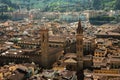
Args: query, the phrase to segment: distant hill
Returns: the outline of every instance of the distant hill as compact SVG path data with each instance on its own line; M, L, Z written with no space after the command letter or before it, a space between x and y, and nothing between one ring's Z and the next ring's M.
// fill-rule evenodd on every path
M120 0L0 0L0 6L1 4L8 5L6 6L10 8L8 9L12 9L12 10L20 8L27 8L29 11L29 9L33 9L36 8L41 10L42 11L62 11L60 12L69 11L78 11L88 9L94 9L99 10L103 9L105 10L116 9L120 9Z
M93 0L93 8L97 10L103 9L104 10L112 10L110 9L114 10L115 9L120 10L120 0Z
M87 4L88 6L91 6L89 5L88 4L89 4L90 0L18 0L20 1L16 0L10 0L14 3L16 3L22 8L26 7L26 8L30 9L31 8L35 8L39 9L43 11L72 11L70 10L74 11L78 11L84 8L87 8L87 6L83 4Z

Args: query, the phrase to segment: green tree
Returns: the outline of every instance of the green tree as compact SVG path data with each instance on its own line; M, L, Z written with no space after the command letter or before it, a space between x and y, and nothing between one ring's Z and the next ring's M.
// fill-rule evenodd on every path
M120 0L117 0L115 5L115 9L118 10L120 10Z
M93 0L93 6L95 10L97 10L101 9L101 6L102 0Z

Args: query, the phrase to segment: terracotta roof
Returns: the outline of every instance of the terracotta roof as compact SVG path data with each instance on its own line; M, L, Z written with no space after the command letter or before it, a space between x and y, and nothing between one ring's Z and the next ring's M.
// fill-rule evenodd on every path
M77 63L77 61L71 58L67 59L63 62L68 63Z
M78 56L74 53L68 53L64 56L67 57L72 58L76 58Z

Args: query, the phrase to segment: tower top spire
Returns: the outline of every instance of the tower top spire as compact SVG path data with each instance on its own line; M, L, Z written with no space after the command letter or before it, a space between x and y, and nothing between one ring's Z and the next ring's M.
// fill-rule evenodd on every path
M81 24L81 20L79 19L77 30L77 34L82 34L83 32L83 30Z

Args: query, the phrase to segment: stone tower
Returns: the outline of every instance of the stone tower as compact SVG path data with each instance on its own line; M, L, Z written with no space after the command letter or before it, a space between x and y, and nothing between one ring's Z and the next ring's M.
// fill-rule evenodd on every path
M40 30L41 42L41 63L44 68L45 68L49 67L48 63L49 65L48 60L49 60L48 57L48 49L49 45L48 41L49 37L48 31L50 30L47 29L42 29Z
M81 25L81 21L79 20L78 24L78 28L76 30L77 34L76 37L76 46L77 60L77 70L82 70L83 68L83 30Z

